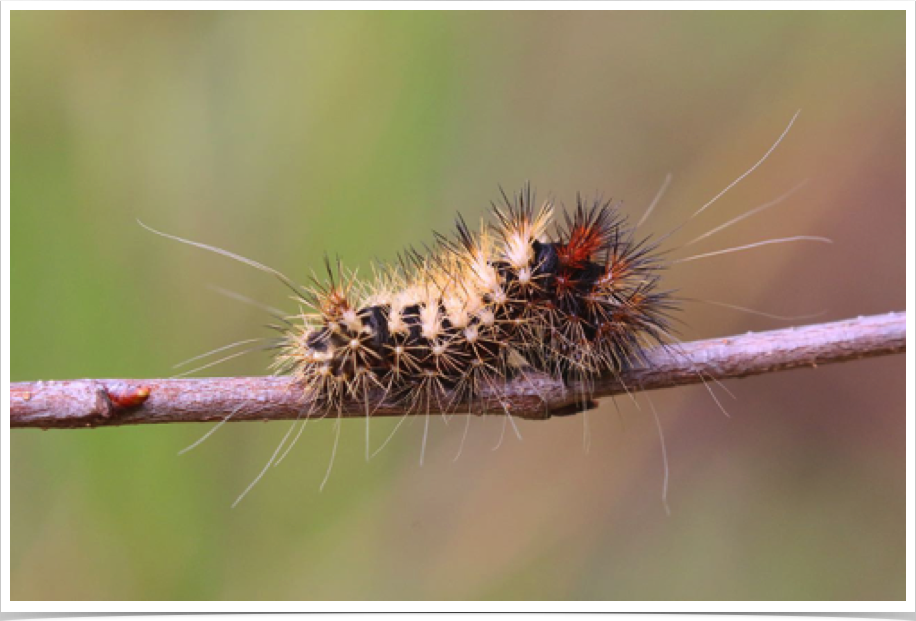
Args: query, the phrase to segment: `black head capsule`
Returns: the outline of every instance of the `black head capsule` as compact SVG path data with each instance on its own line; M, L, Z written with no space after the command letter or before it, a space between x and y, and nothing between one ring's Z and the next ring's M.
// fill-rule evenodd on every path
M322 328L320 329L314 330L307 335L305 341L308 348L317 352L323 353L327 351L330 340L330 331L326 328Z

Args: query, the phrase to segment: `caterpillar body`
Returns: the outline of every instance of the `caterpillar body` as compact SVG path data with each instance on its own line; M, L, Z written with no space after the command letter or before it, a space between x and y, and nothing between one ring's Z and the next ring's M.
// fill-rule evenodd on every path
M563 210L562 220L555 221L556 203L549 199L538 204L531 186L526 184L521 191L492 205L492 221L474 232L459 214L454 236L436 235L436 246L422 253L410 250L395 264L378 267L373 285L360 287L352 274L328 263L326 279L312 283L300 300L315 312L301 314L287 330L276 368L292 373L310 395L331 411L347 399L368 399L367 392L378 388L409 411L428 409L452 410L478 395L481 388L504 382L528 367L561 378L587 379L607 373L617 373L639 361L646 345L666 342L669 314L675 307L671 294L657 287L665 263L649 237L638 237L614 203L597 198L589 202L578 195L575 210Z

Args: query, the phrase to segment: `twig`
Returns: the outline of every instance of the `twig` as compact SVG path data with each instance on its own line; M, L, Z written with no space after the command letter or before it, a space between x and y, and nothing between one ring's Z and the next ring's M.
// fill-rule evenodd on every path
M14 428L79 428L115 425L219 421L232 412L232 421L293 419L313 409L312 418L328 414L311 406L311 397L287 377L239 377L231 378L131 380L76 380L24 382L11 384L10 426ZM648 352L646 366L625 371L619 378L607 377L596 380L589 387L593 399L628 392L679 386L712 379L718 380L904 352L906 345L906 314L902 312L822 324L692 342ZM509 412L514 416L536 420L581 411L584 388L574 383L567 384L539 373L528 373L458 409L475 414ZM397 416L411 414L398 404L385 402L381 393L372 405L372 416ZM346 405L342 415L350 417L366 416L363 402Z

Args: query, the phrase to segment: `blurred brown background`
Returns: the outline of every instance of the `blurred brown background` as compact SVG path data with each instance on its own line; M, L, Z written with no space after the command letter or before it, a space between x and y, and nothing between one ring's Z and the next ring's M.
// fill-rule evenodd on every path
M540 191L570 202L576 190L622 198L635 221L670 171L675 181L645 230L666 233L757 161L800 107L803 112L789 136L765 165L671 240L674 247L808 180L791 199L675 256L781 236L811 234L831 236L834 245L787 244L683 264L669 275L681 294L790 316L825 311L818 321L904 309L905 125L904 12L508 13L14 12L12 18L12 380L167 376L181 360L236 340L266 335L264 312L214 293L213 284L292 311L281 285L254 269L150 235L135 222L233 250L304 280L326 251L361 269L449 228L456 210L476 221L502 184L512 190L529 178ZM228 507L268 459L287 425L229 424L187 456L175 455L208 429L202 425L12 434L12 599L903 599L905 585L904 360L901 356L728 382L736 400L714 387L732 417L724 417L702 386L652 394L667 435L671 517L660 500L663 473L659 441L648 409L621 398L588 415L592 450L583 451L583 416L521 424L523 442L509 434L497 451L501 421L473 419L463 455L454 462L464 423L434 419L424 467L418 464L423 424L406 424L377 459L363 461L363 422L346 423L330 484L319 494L333 438L332 424L312 423L294 451L233 511ZM683 305L684 340L781 327L786 323L693 302ZM268 357L252 354L209 371L221 375L265 373ZM376 420L372 436L380 442L395 423Z

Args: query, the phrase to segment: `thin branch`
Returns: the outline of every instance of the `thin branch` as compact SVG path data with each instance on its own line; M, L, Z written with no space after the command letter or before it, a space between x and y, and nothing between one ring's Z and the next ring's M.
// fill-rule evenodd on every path
M674 387L712 379L719 380L905 352L906 342L906 313L902 312L822 324L692 342L649 351L646 366L625 371L619 378L607 377L592 381L588 391L575 383L566 383L539 373L528 373L461 407L462 411L476 414L509 412L514 416L537 420L577 412L594 404L583 405L582 396L586 391L594 398L636 391ZM311 398L288 377L266 377L134 380L76 380L11 383L10 426L14 428L77 428L139 424L219 421L231 413L231 421L295 419L309 413L313 419L327 414L312 407ZM411 414L400 405L383 401L380 393L372 406L373 416L398 416ZM346 405L342 416L365 417L365 402Z

